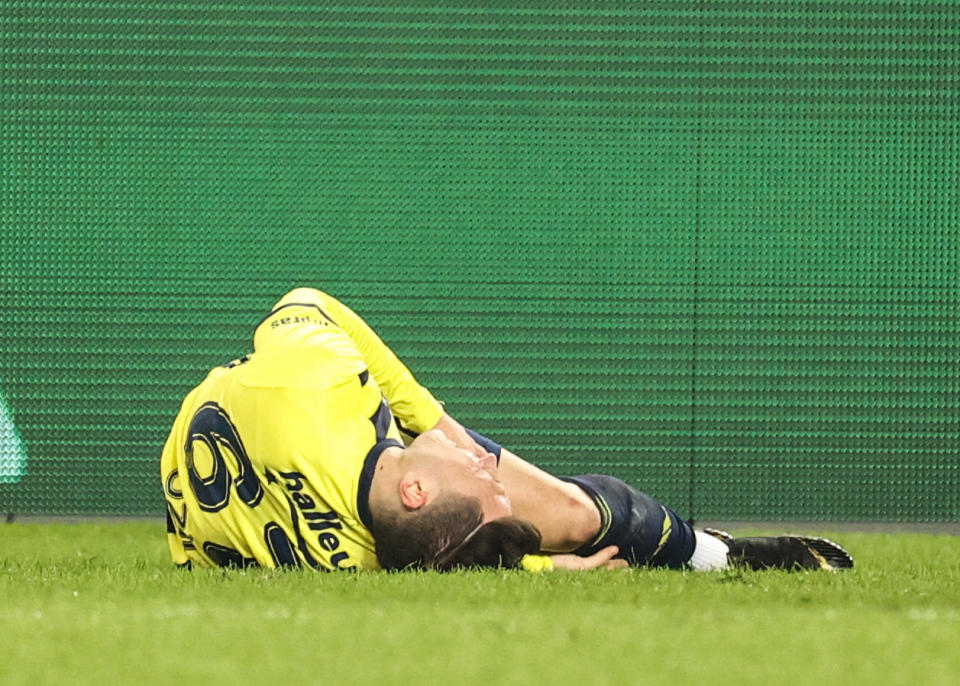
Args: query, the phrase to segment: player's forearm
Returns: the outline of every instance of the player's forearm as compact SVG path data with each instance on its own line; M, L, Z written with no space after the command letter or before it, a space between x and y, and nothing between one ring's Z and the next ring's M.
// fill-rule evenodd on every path
M432 429L437 429L443 432L448 439L452 441L459 447L469 451L479 457L485 456L487 451L474 440L467 431L464 426L444 411Z
M416 433L421 433L435 425L443 414L442 406L426 389L419 384L411 372L382 340L362 319L346 306L338 303L341 325L357 346L366 361L368 368L387 400L394 414L399 417L402 424Z

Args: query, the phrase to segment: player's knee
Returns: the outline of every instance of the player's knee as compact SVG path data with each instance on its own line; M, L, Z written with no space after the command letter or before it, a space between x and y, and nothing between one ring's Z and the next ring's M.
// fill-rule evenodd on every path
M694 534L692 528L673 511L653 498L619 479L607 475L589 474L567 479L590 494L601 513L603 534L593 540L586 546L577 550L578 554L589 555L609 545L616 545L620 550L619 556L636 565L682 567L689 560L694 548Z
M566 498L562 520L565 525L561 527L562 541L564 548L571 550L575 549L594 539L598 533L601 525L601 515L595 503L581 488L573 484L567 483L564 488Z

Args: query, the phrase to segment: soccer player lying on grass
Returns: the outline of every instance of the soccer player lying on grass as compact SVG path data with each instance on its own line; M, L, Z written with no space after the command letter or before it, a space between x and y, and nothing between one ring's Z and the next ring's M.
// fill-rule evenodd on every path
M323 569L444 569L467 566L585 569L631 565L711 570L738 563L754 568L842 569L853 564L841 547L823 539L804 537L733 538L719 531L695 531L672 510L617 478L597 474L558 479L455 421L360 318L331 296L305 287L285 295L255 329L253 353L215 369L184 400L161 456L161 476L168 513L168 540L173 561L183 566L307 566Z

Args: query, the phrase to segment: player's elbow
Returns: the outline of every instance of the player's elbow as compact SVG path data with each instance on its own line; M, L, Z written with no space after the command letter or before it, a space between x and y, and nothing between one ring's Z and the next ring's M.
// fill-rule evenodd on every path
M309 287L298 287L285 294L281 301L292 302L296 302L311 303L319 299L326 297L326 294L317 289Z

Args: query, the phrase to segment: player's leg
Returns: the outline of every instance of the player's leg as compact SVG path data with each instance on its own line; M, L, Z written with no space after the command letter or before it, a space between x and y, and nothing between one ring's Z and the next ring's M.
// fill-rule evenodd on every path
M664 566L678 569L688 564L697 569L715 569L727 563L727 546L712 536L695 533L687 522L669 508L621 480L607 475L585 475L562 480L543 471L507 450L501 448L499 472L512 502L514 515L532 522L542 532L544 549L553 552L574 552L587 557L612 544L621 548L618 556L637 566Z
M834 571L851 568L854 560L837 544L822 538L792 535L788 536L735 538L717 530L695 530L670 508L620 480L606 475L591 474L568 479L593 497L602 518L601 530L592 540L575 550L578 555L589 556L610 545L617 545L620 549L619 555L634 565L678 568L689 567L696 571L720 570L730 566L745 566L754 569L801 569Z
M702 558L704 552L691 526L670 508L618 478L600 474L589 474L567 478L569 482L579 487L592 498L601 516L601 527L597 534L574 552L580 555L590 555L610 545L617 545L620 549L619 557L627 559L632 565L681 568L693 562L695 567L701 567L694 558L699 546ZM721 550L725 560L726 550L722 543L708 536L711 540L706 544L713 549Z
M714 537L700 534L703 540L700 546L691 527L672 510L619 479L604 475L589 475L560 479L536 467L488 438L468 430L474 439L499 458L499 474L511 499L514 515L532 522L541 532L543 549L550 552L572 552L588 556L610 545L619 546L620 556L635 565L668 566L676 569L692 562L695 568L715 568L721 556L726 561L727 547Z
M691 527L671 510L654 499L616 478L603 475L591 475L560 479L536 467L509 451L493 444L494 451L499 448L499 474L511 499L514 515L532 522L541 531L544 549L553 552L575 552L586 557L612 544L620 548L620 556L635 565L682 567L693 558L696 541ZM714 538L708 536L707 546L726 554L726 547Z
M717 570L732 565L743 565L758 569L770 568L841 569L852 566L852 560L842 548L824 539L794 536L735 539L719 532L695 530L672 509L623 481L607 475L593 474L560 479L543 471L485 437L468 430L471 436L499 458L499 473L512 502L514 515L530 521L541 531L543 549L552 552L573 552L586 557L613 544L621 550L618 556L637 566L689 567L697 571Z
M839 545L825 538L793 535L780 536L740 537L736 538L725 532L708 528L698 532L698 535L710 535L723 542L728 548L728 563L757 570L770 569L800 569L838 571L854 567L853 558Z
M601 528L602 520L597 506L588 494L576 485L562 480L538 468L506 449L500 449L498 472L511 500L514 516L530 521L541 531L543 549L550 552L573 552L595 538Z

